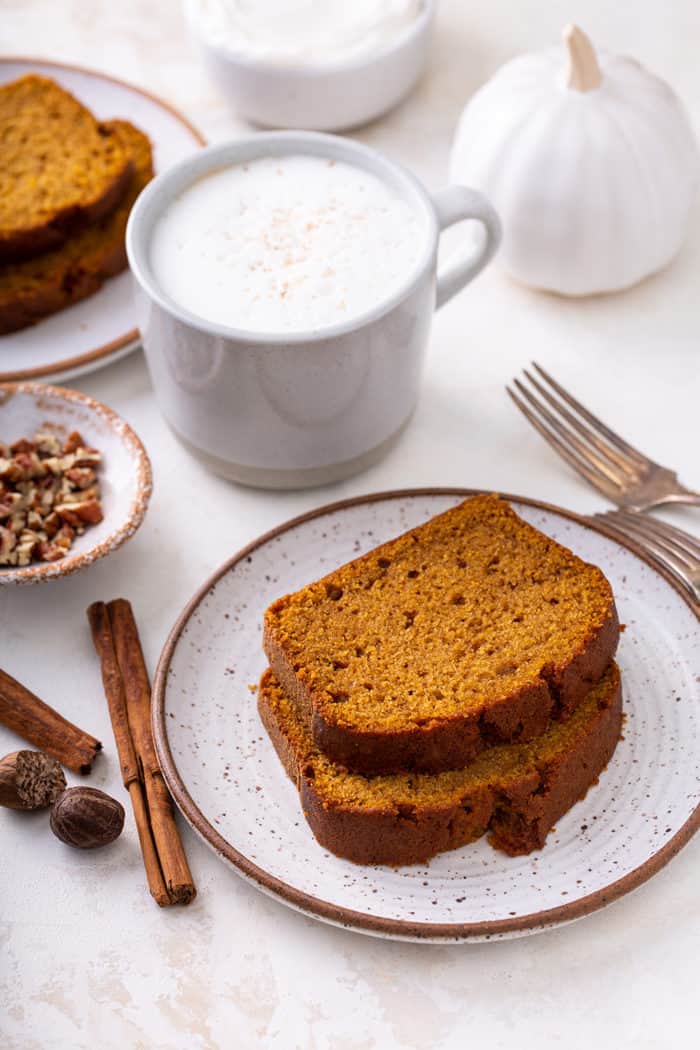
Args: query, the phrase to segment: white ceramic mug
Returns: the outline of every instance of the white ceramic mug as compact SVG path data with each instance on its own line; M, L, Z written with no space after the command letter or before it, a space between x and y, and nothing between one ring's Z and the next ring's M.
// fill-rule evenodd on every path
M479 192L456 185L430 196L411 173L368 147L347 139L308 132L260 133L203 150L156 177L142 193L132 211L127 230L127 256L139 290L139 323L157 400L164 417L183 444L214 471L234 481L268 488L300 488L344 479L378 461L392 447L411 416L416 403L433 311L443 305L478 274L496 252L501 227L494 209ZM357 165L383 180L411 206L425 214L427 231L423 254L400 288L360 317L315 331L274 335L237 329L203 320L170 299L158 285L151 266L150 245L155 222L171 201L199 178L221 168L261 157L309 154ZM465 249L437 273L437 250L440 231L466 218L480 221L486 232L482 243Z

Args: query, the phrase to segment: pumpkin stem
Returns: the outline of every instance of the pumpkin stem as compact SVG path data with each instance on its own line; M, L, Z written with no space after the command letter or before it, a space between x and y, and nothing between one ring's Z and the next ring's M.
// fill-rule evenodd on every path
M597 89L601 84L602 76L595 51L588 37L581 29L574 25L568 25L563 32L563 39L568 49L569 59L569 67L566 81L568 88L584 92Z

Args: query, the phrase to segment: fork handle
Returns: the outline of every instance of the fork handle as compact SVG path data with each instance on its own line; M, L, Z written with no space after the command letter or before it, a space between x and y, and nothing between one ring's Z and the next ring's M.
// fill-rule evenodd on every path
M690 490L683 490L681 491L664 497L663 501L659 501L655 506L659 506L663 504L680 504L685 505L700 506L700 493L694 492Z
M614 499L620 509L635 513L644 513L658 507L674 505L683 505L700 506L700 494L689 490L681 490L652 499L647 499L638 503L622 498Z

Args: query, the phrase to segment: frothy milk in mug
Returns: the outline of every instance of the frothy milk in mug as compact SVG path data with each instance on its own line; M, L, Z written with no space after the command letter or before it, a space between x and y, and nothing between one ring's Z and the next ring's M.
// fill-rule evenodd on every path
M387 182L357 166L323 157L301 154L262 158L224 168L196 181L171 203L155 223L151 247L151 268L162 290L179 305L206 320L239 329L272 334L311 332L355 319L383 302L403 286L423 256L428 233L426 217L406 202Z

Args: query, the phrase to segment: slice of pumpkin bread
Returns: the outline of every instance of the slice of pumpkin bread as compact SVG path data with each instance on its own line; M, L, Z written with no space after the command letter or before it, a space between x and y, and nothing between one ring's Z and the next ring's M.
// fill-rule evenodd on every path
M128 122L114 120L106 125L133 159L134 172L126 195L116 209L107 217L83 229L59 248L38 257L0 266L0 333L6 333L26 327L98 291L106 279L126 269L125 231L130 211L137 196L153 175L151 146L147 136Z
M613 663L567 721L554 723L542 736L526 744L501 744L490 748L464 769L435 774L403 773L366 777L333 764L315 745L293 706L269 670L263 675L258 694L259 713L283 765L297 786L305 817L320 844L339 856L363 864L403 865L423 862L438 853L463 846L489 832L491 845L515 856L542 848L553 825L585 794L607 764L620 737L622 711L619 669Z
M490 743L529 740L545 731L551 718L565 717L575 710L613 658L619 637L619 625L611 588L603 573L519 518L508 504L489 494L468 500L270 606L264 620L264 648L273 671L318 745L333 761L360 772L385 773L397 770L439 771L463 767Z
M96 221L112 212L126 191L132 174L130 156L110 124L100 124L81 103L52 79L34 74L28 74L0 88L0 141L2 145L2 163L0 167L0 262L6 262L32 256L58 246L77 225Z

